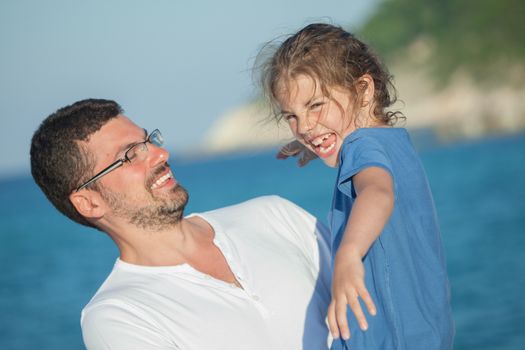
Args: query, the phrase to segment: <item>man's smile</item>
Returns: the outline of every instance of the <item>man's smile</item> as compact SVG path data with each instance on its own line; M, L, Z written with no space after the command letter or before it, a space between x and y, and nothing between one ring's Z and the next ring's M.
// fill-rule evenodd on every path
M161 176L152 184L150 188L153 190L163 186L164 185L171 179L173 179L173 176L170 170L167 173Z

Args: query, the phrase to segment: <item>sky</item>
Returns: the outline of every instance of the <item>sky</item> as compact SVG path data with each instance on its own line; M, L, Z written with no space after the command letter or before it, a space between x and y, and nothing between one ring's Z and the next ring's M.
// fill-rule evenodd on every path
M273 0L255 1L237 0L225 1L133 0L1 0L0 5L0 114L2 129L0 140L0 178L29 173L29 140L41 121L59 108L85 98L115 99L124 109L126 114L139 125L149 130L159 128L163 133L167 147L173 153L187 153L197 150L216 120L235 108L257 97L251 70L256 55L263 44L277 37L293 33L307 24L320 21L334 23L355 31L372 14L379 0Z

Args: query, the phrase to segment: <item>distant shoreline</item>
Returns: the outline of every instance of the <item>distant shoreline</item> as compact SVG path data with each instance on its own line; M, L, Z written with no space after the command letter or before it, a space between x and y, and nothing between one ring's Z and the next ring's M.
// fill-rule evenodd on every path
M462 143L474 143L486 141L487 139L514 138L518 138L525 137L525 129L517 130L512 132L494 133L489 133L476 137L442 137L439 131L431 128L421 128L417 129L408 129L412 140L419 152L425 152L425 151ZM219 152L200 151L194 152L173 152L173 154L177 154L172 165L197 163L211 161L229 160L233 159L255 157L276 151L280 148L278 144L268 146L239 149L229 151ZM30 180L31 176L29 169L16 169L0 173L0 181L4 186L6 182L16 182Z

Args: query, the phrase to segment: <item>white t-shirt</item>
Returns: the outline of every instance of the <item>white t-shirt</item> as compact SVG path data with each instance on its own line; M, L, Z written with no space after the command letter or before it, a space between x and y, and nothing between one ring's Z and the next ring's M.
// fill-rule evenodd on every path
M327 348L328 331L325 318L330 296L329 253L326 243L327 229L308 213L292 203L277 196L258 197L240 204L196 215L206 220L215 230L214 242L222 252L242 289L197 271L188 264L158 267L132 265L118 259L111 273L98 291L82 312L81 323L84 341L88 349L120 349L124 350L173 349L223 349L227 350L312 349Z

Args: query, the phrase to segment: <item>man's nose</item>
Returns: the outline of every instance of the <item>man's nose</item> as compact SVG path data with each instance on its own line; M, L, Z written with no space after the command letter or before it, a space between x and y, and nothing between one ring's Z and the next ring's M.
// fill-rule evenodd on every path
M169 153L165 148L152 144L148 144L148 156L151 167L154 167L162 163L164 163L168 161L169 157Z

